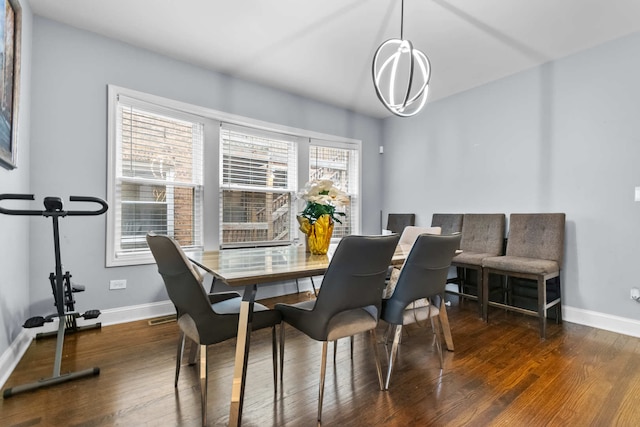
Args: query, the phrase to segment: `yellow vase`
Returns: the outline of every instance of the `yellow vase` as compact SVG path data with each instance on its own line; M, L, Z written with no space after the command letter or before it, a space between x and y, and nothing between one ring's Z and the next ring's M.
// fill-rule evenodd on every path
M323 255L327 253L330 243L334 227L334 223L329 215L323 215L312 224L311 224L307 218L301 217L297 218L300 225L300 230L306 234L307 246L308 251L313 254Z

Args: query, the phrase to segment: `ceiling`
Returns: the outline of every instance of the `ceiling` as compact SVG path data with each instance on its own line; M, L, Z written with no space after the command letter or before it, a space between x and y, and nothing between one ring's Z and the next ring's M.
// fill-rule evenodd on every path
M34 14L87 30L206 68L288 91L376 117L391 116L376 98L371 76L371 62L376 49L384 40L400 37L401 0L28 0ZM429 57L433 67L429 90L429 103L558 58L583 50L640 30L640 0L407 0L404 4L404 36Z

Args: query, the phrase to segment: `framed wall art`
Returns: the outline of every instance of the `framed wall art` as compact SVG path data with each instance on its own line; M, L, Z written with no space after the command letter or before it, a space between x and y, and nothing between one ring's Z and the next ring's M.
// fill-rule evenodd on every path
M0 164L8 169L14 169L17 165L17 145L20 73L21 22L21 8L18 0L0 0L0 125Z

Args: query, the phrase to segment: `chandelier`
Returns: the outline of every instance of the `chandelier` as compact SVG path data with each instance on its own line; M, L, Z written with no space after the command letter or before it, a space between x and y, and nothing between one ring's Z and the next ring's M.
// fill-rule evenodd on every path
M403 39L403 26L404 0L402 0L401 11L401 24L400 39L389 39L379 46L373 58L372 69L373 80L377 96L386 108L395 115L402 117L409 117L418 113L426 102L431 71L430 61L424 53L414 48L411 42Z

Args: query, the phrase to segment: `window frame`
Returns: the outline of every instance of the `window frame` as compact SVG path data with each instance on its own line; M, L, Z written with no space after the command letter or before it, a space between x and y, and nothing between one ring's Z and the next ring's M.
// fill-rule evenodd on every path
M218 182L220 194L219 203L220 214L219 237L221 249L234 248L291 245L298 239L296 215L297 211L297 200L296 195L300 186L299 179L298 165L300 159L299 148L307 139L298 136L277 132L261 130L246 126L240 126L228 123L222 123L221 127L219 148L220 154L220 176ZM289 240L259 240L243 242L224 242L224 197L222 193L226 192L277 194L289 196L289 211L290 215L288 220ZM279 144L285 143L289 146L287 150L288 161L294 160L294 164L287 168L287 181L286 186L281 188L265 185L258 185L250 183L233 183L230 177L225 180L224 153L225 147L223 134L227 132L233 134L275 142ZM257 160L257 157L246 157L247 160Z
M299 191L310 178L309 155L309 146L320 143L336 146L348 146L357 149L358 172L357 211L353 215L356 223L352 226L353 234L361 234L362 156L362 142L359 140L276 124L216 110L109 84L107 88L108 95L107 124L108 163L107 168L107 198L110 208L107 212L106 243L106 267L113 267L155 263L150 251L141 251L133 256L115 259L115 210L113 204L115 187L117 103L118 94L149 104L154 104L161 108L201 117L204 124L203 159L204 165L202 215L202 234L204 250L220 250L221 216L220 192L221 186L220 130L223 123L263 131L287 135L297 138L297 179ZM293 244L301 244L304 235L294 226L292 233ZM303 201L294 198L292 205L294 216L304 209Z
M121 207L130 203L122 199L119 206L115 203L118 184L127 183L131 184L166 185L167 181L163 180L143 179L136 177L130 177L118 176L118 170L121 166L122 159L118 149L119 140L122 130L118 115L119 97L125 98L128 104L148 112L188 122L204 125L202 118L198 115L166 102L158 102L152 98L136 92L108 85L108 154L107 177L107 200L110 207L107 212L106 261L106 267L146 264L155 262L149 250L142 249L124 253L119 251L120 244L117 240L121 238L122 226ZM196 234L199 239L191 250L201 250L204 246L203 216L204 212L204 176L202 176L199 183L184 183L176 182L173 187L192 188L196 196L194 200L195 208ZM200 155L203 163L201 167L204 169L204 128ZM141 200L140 204L148 204Z
M357 189L355 193L344 188L339 188L347 193L350 199L350 212L352 234L360 234L361 230L361 213L362 205L361 201L362 187L362 153L360 141L340 141L315 138L309 140L309 151L315 146L355 151L357 157L353 159L355 170L356 182L353 186ZM334 244L342 238L334 235L331 240ZM311 163L308 166L308 182L311 178ZM306 159L310 160L309 152Z

